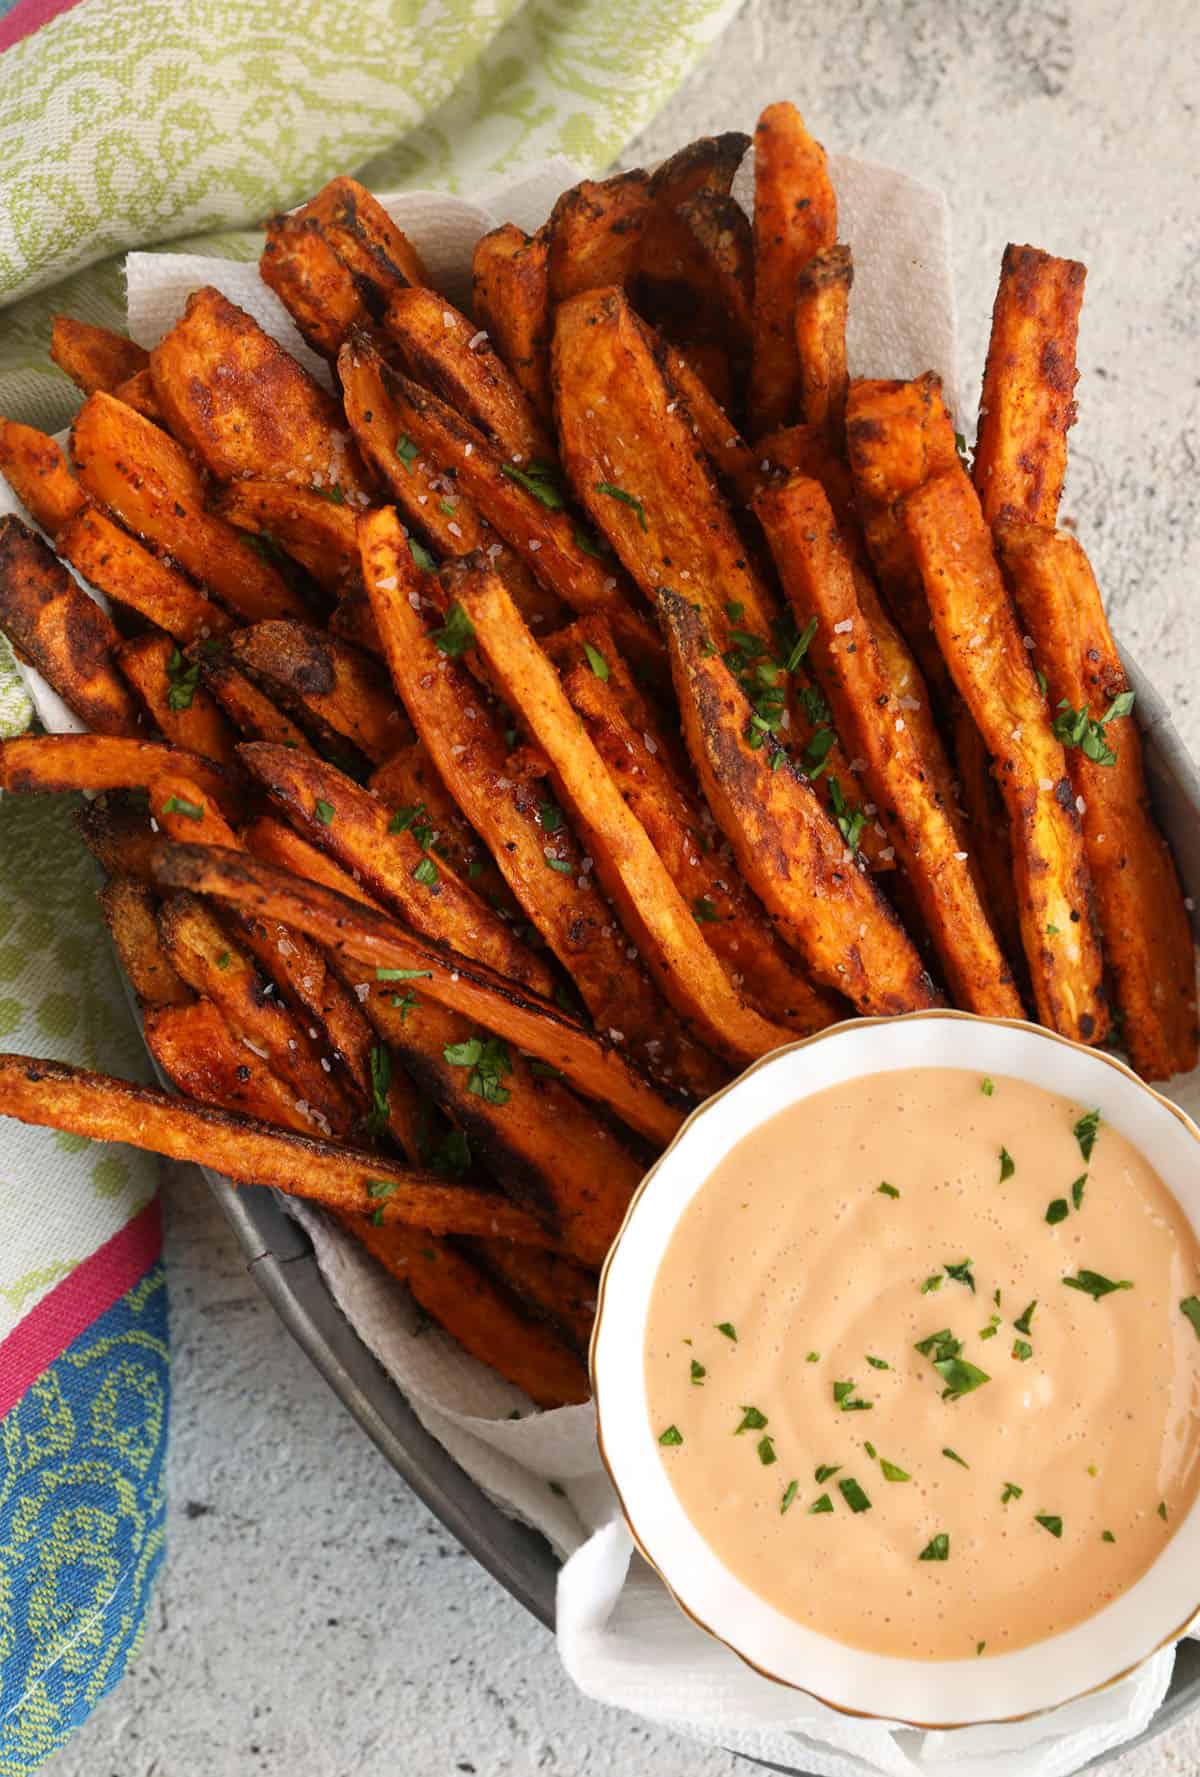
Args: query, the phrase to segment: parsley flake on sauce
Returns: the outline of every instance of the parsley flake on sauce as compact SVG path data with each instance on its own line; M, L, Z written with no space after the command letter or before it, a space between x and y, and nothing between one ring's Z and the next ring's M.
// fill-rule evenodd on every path
M937 1533L920 1553L918 1557L919 1561L947 1561L949 1556L949 1533Z
M737 1344L737 1333L732 1323L726 1322L724 1323L716 1323L716 1330L733 1342Z
M991 1078L986 1077L982 1080L980 1089L983 1095L989 1097L993 1096L995 1090L994 1083Z
M941 1454L946 1458L965 1468L969 1469L970 1465L956 1451L949 1447L943 1447Z
M1073 1207L1077 1211L1081 1208L1086 1184L1089 1176L1086 1172L1074 1180L1070 1188Z
M1020 1499L1023 1495L1024 1489L1013 1482L1006 1481L1003 1485L1001 1504L1007 1504L1010 1499Z
M1069 1206L1066 1198L1059 1198L1053 1200L1048 1204L1045 1214L1045 1220L1048 1225L1054 1226L1066 1219L1069 1214Z
M756 1407L752 1405L744 1405L742 1409L743 1417L736 1429L734 1435L739 1435L747 1430L762 1430L768 1423L768 1418Z
M838 1488L851 1511L856 1514L871 1510L871 1501L858 1482L852 1476L838 1482Z
M1017 1332L1027 1335L1031 1335L1031 1326L1032 1318L1037 1306L1037 1298L1026 1307L1021 1316L1013 1322L1014 1327Z
M821 1464L814 1470L814 1479L817 1484L822 1484L840 1471L841 1465Z
M772 1437L765 1434L756 1447L760 1462L765 1466L770 1466L778 1460L774 1447Z
M817 1500L809 1507L809 1515L816 1515L830 1513L834 1510L833 1504L829 1494L825 1493L819 1496Z
M999 1154L1000 1168L1000 1182L1004 1182L1015 1174L1015 1162L1006 1147L1002 1147Z
M885 1480L892 1483L907 1482L911 1480L911 1475L900 1467L885 1458L880 1458L881 1471Z
M1113 1292L1135 1288L1131 1280L1114 1281L1090 1269L1081 1269L1075 1277L1064 1277L1061 1281L1065 1286L1087 1294L1096 1301Z
M1013 1345L1011 1354L1014 1359L1022 1362L1027 1361L1033 1356L1033 1347L1029 1342L1023 1339L1016 1339Z
M784 1515L789 1510L795 1499L798 1492L799 1484L798 1479L793 1479L789 1483L782 1496L780 1507L780 1515Z
M1179 1305L1180 1309L1191 1325L1198 1339L1200 1339L1200 1297L1193 1295L1181 1300Z
M975 1281L970 1269L972 1261L968 1258L957 1264L947 1264L944 1268L946 1274L951 1280L959 1282L967 1286L974 1294L976 1287Z
M707 1372L706 1367L697 1360L693 1358L690 1363L690 1379L693 1386L702 1386Z
M660 1445L669 1447L682 1445L684 1440L676 1425L671 1424L659 1436L658 1441Z
M894 1199L898 1199L901 1194L897 1188L884 1180L877 1188L877 1194L883 1194Z
M1034 1520L1053 1536L1061 1539L1063 1528L1063 1521L1060 1515L1049 1514L1036 1514Z
M890 1370L891 1366L886 1360L872 1355L867 1355L865 1361L872 1367L879 1370Z
M1101 1119L1100 1109L1095 1109L1082 1115L1072 1128L1084 1161L1090 1161Z

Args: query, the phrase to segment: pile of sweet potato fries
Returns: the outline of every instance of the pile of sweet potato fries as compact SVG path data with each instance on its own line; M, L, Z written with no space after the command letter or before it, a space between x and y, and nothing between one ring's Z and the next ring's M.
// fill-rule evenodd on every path
M1192 942L1178 877L1147 803L1133 703L1084 549L1056 523L1073 402L1083 267L1025 246L1005 252L971 465L931 372L908 381L850 379L844 339L853 272L822 150L786 102L758 121L753 219L729 195L747 136L696 141L663 165L568 190L532 238L510 224L478 242L471 317L429 287L419 255L366 189L344 177L269 226L260 272L332 371L336 398L215 288L200 289L154 350L60 316L51 355L84 392L67 451L27 426L0 421L0 467L44 537L13 517L0 522L0 628L88 726L87 735L23 737L0 746L0 783L7 792L87 791L79 829L105 874L102 908L144 1013L147 1044L179 1097L22 1056L0 1057L0 1113L99 1139L128 1142L323 1203L469 1349L546 1405L583 1399L595 1277L644 1167L701 1099L770 1049L856 1013L893 1014L939 1005L1039 1021L1085 1043L1118 1042L1148 1079L1192 1068L1198 1059Z

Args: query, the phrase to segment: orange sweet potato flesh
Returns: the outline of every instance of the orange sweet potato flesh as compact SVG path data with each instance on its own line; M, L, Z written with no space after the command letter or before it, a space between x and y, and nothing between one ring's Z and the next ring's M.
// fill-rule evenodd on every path
M156 394L172 432L220 482L242 477L288 481L360 504L369 496L370 482L348 433L338 405L291 356L246 313L209 285L191 294L183 316L155 347L150 358Z
M953 821L902 704L896 699L870 619L859 600L851 558L837 531L830 505L817 481L795 476L762 491L755 502L799 626L817 619L809 656L847 744L863 762L862 781L895 847L956 1005L985 1016L1020 1017L1024 1012L1002 952L981 903Z
M307 1135L316 1129L312 1118L296 1110L296 1090L273 1074L265 1062L238 1039L212 1001L201 999L185 1005L154 1006L146 1012L142 1029L149 1052L172 1084L189 1099Z
M227 611L204 596L188 578L168 560L153 555L98 508L86 504L66 520L54 539L57 553L111 601L136 611L182 644L227 633L233 621Z
M674 395L683 402L686 414L719 480L733 491L740 503L748 504L762 481L761 462L763 456L748 445L727 413L685 355L675 347L661 342L654 354Z
M744 212L733 198L706 190L678 207L657 208L642 240L638 304L672 339L711 346L720 344L741 364L749 352L752 333L753 243L751 226Z
M244 739L270 742L303 752L313 751L307 736L266 695L233 665L227 654L210 654L202 650L192 656L200 660L202 681Z
M347 740L373 763L380 763L411 737L411 730L383 669L371 656L311 625L290 621L255 624L234 634L230 643L233 662L304 725L307 720L332 736Z
M597 1279L593 1272L564 1255L497 1241L486 1240L470 1242L470 1254L516 1298L525 1312L548 1324L576 1351L586 1355L595 1318L597 1298Z
M242 787L232 774L212 762L153 741L93 734L23 736L0 743L0 787L12 793L39 793L73 791L104 791L144 788L165 771L179 768L226 811L237 811L242 801Z
M554 206L549 223L548 279L550 302L556 305L579 292L604 286L623 285L632 280L638 269L643 233L652 212L649 174L636 168L603 181L586 180L562 194Z
M384 1223L405 1222L433 1233L481 1235L544 1245L550 1240L531 1217L495 1193L450 1184L384 1158L271 1127L255 1120L188 1102L156 1090L56 1062L22 1055L0 1054L0 1115L101 1141L118 1142L209 1167L238 1183L267 1185L318 1202L343 1214L380 1215Z
M1150 1080L1190 1071L1197 1063L1197 1018L1193 937L1170 850L1151 814L1137 723L1130 713L1104 723L1104 738L1116 758L1109 764L1096 763L1077 747L1067 750L1067 763L1073 788L1084 803L1083 834L1107 961L1121 1019L1121 1041L1139 1072ZM1114 699L1129 689L1124 668L1107 622L1095 578L1082 546L1069 534L1021 524L1004 524L997 531L1001 562L1025 629L1035 642L1033 661L1045 675L1052 709L1065 700L1074 711L1087 706L1093 719L1102 720Z
M332 766L311 756L259 742L241 747L242 762L301 831L358 876L371 894L394 908L424 937L479 962L539 993L551 993L553 985L548 967L514 935L511 927L479 899L441 860L427 854L410 829L392 821L385 806Z
M134 736L142 726L140 711L116 667L114 653L120 639L109 617L78 585L37 534L11 514L0 519L0 628L23 658L36 668L87 727L98 734Z
M587 845L601 883L662 992L700 1041L734 1063L756 1058L787 1040L784 1027L766 1020L744 1002L705 943L693 915L639 822L630 812L570 706L554 668L524 624L499 579L481 570L460 582L460 598L474 626L477 643L511 706L520 710L529 733L548 758L560 796Z
M63 452L54 440L35 428L0 418L0 470L19 500L39 526L53 537L84 504L86 497L68 466Z
M606 1105L634 1130L663 1146L676 1133L686 1112L639 1073L611 1042L603 1041L547 999L523 989L493 971L443 951L352 898L233 851L178 844L166 847L156 861L156 876L164 885L190 890L282 921L303 931L353 964L420 971L424 994L512 1042L517 1049L559 1070L581 1094Z
M368 786L389 809L410 817L413 825L426 825L435 830L434 844L438 857L445 857L461 878L470 882L477 892L491 904L515 914L517 905L488 849L446 787L432 757L419 738L398 749L370 778ZM477 689L468 684L466 703L478 712L487 708Z
M301 214L279 215L266 224L267 241L259 261L260 276L282 301L309 347L332 360L352 329L369 323L370 315L351 274L326 239L318 218Z
M847 996L862 1013L893 1014L921 1009L939 1002L915 948L889 907L855 861L803 773L770 742L755 750L747 740L750 706L717 653L709 651L702 622L688 601L664 590L659 601L668 637L685 738L710 808L732 848L744 880L762 902L779 936L802 956L813 979Z
M291 482L247 479L231 483L213 504L213 510L238 529L263 539L268 550L275 544L303 567L323 590L335 594L357 566L354 508L335 502L314 491Z
M475 247L473 262L473 309L476 320L486 332L544 424L553 420L549 375L550 311L548 287L548 233L544 228L531 238L509 223L482 237Z
M956 695L951 710L952 740L959 793L963 846L968 848L993 926L1001 942L1006 956L1025 993L1028 981L1015 884L1012 847L1008 818L984 741L966 704Z
M125 678L141 698L155 725L172 745L236 769L237 735L220 708L191 674L199 671L188 664L171 638L150 632L119 645L115 657Z
M853 276L853 263L850 248L840 243L817 252L801 269L796 283L795 336L800 375L800 418L804 423L819 427L839 451L843 442L848 375L846 345L846 321Z
M515 461L553 459L554 447L551 435L521 387L486 337L479 339L480 330L435 292L426 288L412 287L394 292L386 310L384 328L410 374L442 398L487 435L498 448Z
M751 144L751 138L742 131L726 131L719 135L698 138L688 143L661 162L650 176L649 195L657 202L678 206L705 192L728 196L737 171Z
M1076 341L1087 270L1081 263L1055 257L1033 247L1009 245L1004 252L983 382L973 476L988 523L1013 520L1054 527L1067 464L1067 433L1075 419Z
M110 511L129 530L169 556L232 611L248 620L303 614L303 604L273 567L262 559L235 528L206 511L207 486L184 450L164 431L110 395L96 391L81 407L72 426L72 453L82 486L92 499Z
M181 1007L193 1003L194 996L171 962L159 934L156 918L156 899L144 880L128 875L116 875L107 880L99 896L100 905L121 964L143 1008Z
M156 394L152 373L148 364L111 390L116 399L131 407L155 424L165 425L165 419Z
M75 823L83 842L107 877L128 877L147 886L153 881L152 863L159 841L151 829L145 809L118 795L101 795L83 801L75 814Z
M1037 682L993 553L990 533L967 473L958 468L931 480L906 498L904 517L915 559L920 567L936 635L958 691L967 704L989 752L1008 813L1022 935L1038 1017L1048 1027L1082 1042L1099 1042L1110 1023L1102 985L1103 963L1091 907L1092 892L1079 817L1063 748L1052 732L1050 713Z
M406 284L427 284L428 275L416 249L376 197L357 180L343 175L331 180L295 214L298 221L316 220L326 241L353 278L355 286L372 316L379 319L390 293Z
M800 370L795 331L796 279L815 254L836 244L837 208L823 149L809 134L795 106L783 101L765 108L755 129L755 181L754 244L755 248L754 335L749 397L750 433L754 438L799 418Z
M110 391L145 367L148 361L148 353L131 339L110 330L60 314L53 318L50 348L50 357L86 395L99 389Z
M360 1220L344 1223L393 1276L407 1283L415 1301L475 1358L497 1371L544 1409L585 1402L589 1395L588 1374L578 1356L544 1327L523 1316L476 1264L454 1246L396 1226L379 1227Z

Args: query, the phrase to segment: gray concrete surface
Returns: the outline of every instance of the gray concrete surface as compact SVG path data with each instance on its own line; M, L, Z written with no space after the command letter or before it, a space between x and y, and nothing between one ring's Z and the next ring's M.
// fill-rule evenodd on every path
M391 1474L287 1338L240 1265L222 1221L194 1174L167 1183L174 1347L170 1553L138 1664L48 1771L48 1777L400 1777L527 1777L546 1770L567 1777L727 1777L745 1767L592 1706L571 1693L548 1639L455 1547ZM1091 266L1081 349L1083 378L1067 505L1095 557L1122 635L1173 702L1184 737L1200 753L1200 628L1194 610L1200 398L1194 315L1200 292L1200 173L1194 117L1200 70L1200 14L1182 0L755 0L633 152L647 160L710 128L749 127L763 102L790 95L827 145L895 165L943 186L952 205L966 388L977 387L999 254L1008 238L1082 257ZM1111 1768L1122 1777L1200 1774L1200 1720Z

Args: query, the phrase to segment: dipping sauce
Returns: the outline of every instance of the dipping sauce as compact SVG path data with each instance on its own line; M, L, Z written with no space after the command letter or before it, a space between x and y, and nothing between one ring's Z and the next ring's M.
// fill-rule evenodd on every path
M870 1075L787 1108L739 1142L694 1197L673 1235L653 1285L645 1344L646 1388L661 1457L683 1509L725 1566L763 1599L796 1621L866 1652L940 1660L1008 1652L1071 1628L1131 1586L1168 1542L1200 1484L1200 1247L1180 1207L1136 1148L1086 1107L1015 1079L933 1067Z

